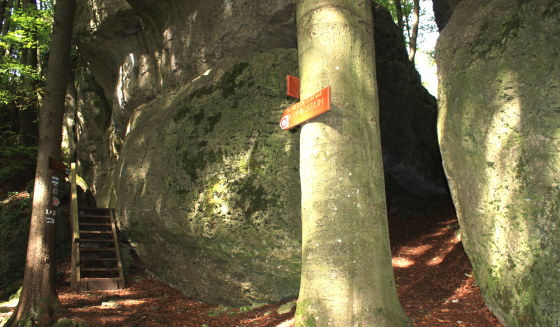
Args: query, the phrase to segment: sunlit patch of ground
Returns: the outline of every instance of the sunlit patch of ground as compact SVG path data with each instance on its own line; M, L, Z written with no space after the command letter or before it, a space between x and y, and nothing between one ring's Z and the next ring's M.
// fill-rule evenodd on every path
M399 298L407 314L413 321L415 326L441 327L445 326L478 327L497 327L501 326L495 317L485 306L478 287L472 276L472 269L460 242L457 220L451 214L452 218L442 219L435 217L433 223L421 225L412 220L393 221L391 228L393 259L393 265Z

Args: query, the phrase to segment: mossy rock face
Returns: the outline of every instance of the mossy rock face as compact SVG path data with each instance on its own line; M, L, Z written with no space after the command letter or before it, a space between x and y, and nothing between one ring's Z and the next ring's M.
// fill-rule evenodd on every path
M505 326L556 326L560 320L560 184L560 53L558 46L560 42L560 3L555 0L540 1L464 0L455 8L453 16L441 35L437 47L437 59L440 82L440 107L438 127L444 164L459 217L464 247L472 263L475 275L487 304Z
M297 75L297 51L280 49L259 54L245 60L228 63L212 70L176 92L165 95L141 107L131 121L114 175L114 204L118 209L121 227L130 239L144 262L157 276L182 290L186 294L209 302L238 305L277 300L295 296L299 287L300 263L300 237L299 134L294 131L281 131L279 121L284 109L296 101L285 96L285 74Z
M27 243L29 231L29 221L31 213L31 198L27 192L12 195L0 202L0 241L2 245L0 248L0 300L5 300L14 290L14 282L22 279L26 256ZM15 286L16 291L18 286Z
M31 214L32 196L27 192L12 193L7 198L0 201L0 245L0 286L0 300L4 300L20 287L25 265L27 248L29 236L29 227ZM68 224L62 213L61 207L58 208L56 219L56 255L59 260L65 258L69 255L71 242ZM69 187L67 183L61 182L59 195L61 199L66 197L68 193Z

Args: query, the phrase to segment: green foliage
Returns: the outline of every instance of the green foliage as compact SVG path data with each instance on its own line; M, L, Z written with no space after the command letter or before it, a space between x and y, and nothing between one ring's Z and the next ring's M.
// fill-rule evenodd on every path
M33 67L28 65L22 64L18 59L11 57L3 57L0 61L0 104L5 105L13 104L20 110L25 110L26 104L31 101L35 101L37 94L42 92L43 77L39 73L37 67Z
M420 0L420 18L418 40L419 50L426 50L426 52L433 52L433 50L421 49L421 44L426 40L426 36L437 31L437 27L434 16L431 9L432 4L431 0ZM413 0L401 0L404 30L403 33L407 47L409 42L409 35L408 31L412 28ZM372 0L375 2L383 6L390 12L394 22L398 25L398 21L395 0Z
M36 157L36 147L29 147L21 145L17 140L17 135L14 131L0 131L0 184L5 187L12 186L19 182L26 183L28 179L32 178L32 173L34 169Z
M15 132L20 132L24 135L32 135L28 127L32 121L38 107L38 100L44 84L43 72L48 58L50 37L53 20L52 0L41 1L42 6L38 9L32 5L21 7L6 8L7 15L3 23L10 28L6 34L0 35L0 122L0 132L10 131ZM2 133L0 140L4 143L6 135ZM20 116L17 114L27 110L33 110ZM9 171L3 170L2 174L6 175ZM19 152L23 149L10 149ZM20 119L25 119L24 123L20 123ZM20 129L23 125L26 128Z
M4 23L10 25L6 35L0 35L0 194L14 188L18 184L23 184L33 177L36 154L36 149L29 140L36 117L39 96L42 92L44 81L42 74L48 56L50 37L53 20L52 0L41 1L42 6L38 9L32 5L21 7L7 8L8 14Z
M395 0L372 0L375 2L381 5L387 9L390 12L394 22L398 25L398 22L396 6ZM402 8L403 18L406 21L405 17L409 17L411 15L413 8L413 1L411 0L401 0L401 4Z
M48 5L45 9L41 10L29 6L25 8L19 8L14 10L10 18L10 31L0 39L0 46L6 49L10 48L19 49L26 49L37 48L41 51L47 51L49 43L53 19L52 5Z

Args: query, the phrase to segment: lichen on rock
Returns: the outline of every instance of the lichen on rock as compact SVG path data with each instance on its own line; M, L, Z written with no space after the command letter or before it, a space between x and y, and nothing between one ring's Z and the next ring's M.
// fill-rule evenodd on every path
M145 262L156 275L190 295L212 302L237 305L266 300L271 301L296 295L299 283L300 226L298 155L298 134L280 130L278 122L284 108L294 102L284 95L282 86L287 74L297 75L296 50L279 50L258 54L244 61L232 62L216 68L187 86L144 105L126 137L117 166L115 194L121 225Z
M557 276L560 272L560 234L560 98L559 35L560 4L556 1L506 1L463 0L455 9L453 16L441 35L436 52L440 82L440 108L438 128L444 164L460 222L464 247L472 263L475 276L489 307L506 326L552 326L560 320L560 281Z

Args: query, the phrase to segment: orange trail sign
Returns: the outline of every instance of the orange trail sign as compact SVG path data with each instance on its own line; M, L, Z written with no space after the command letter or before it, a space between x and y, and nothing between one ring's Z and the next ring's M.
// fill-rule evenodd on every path
M306 121L324 113L331 109L330 86L329 86L309 97L287 108L283 114L280 123L280 127L285 130L296 126Z

